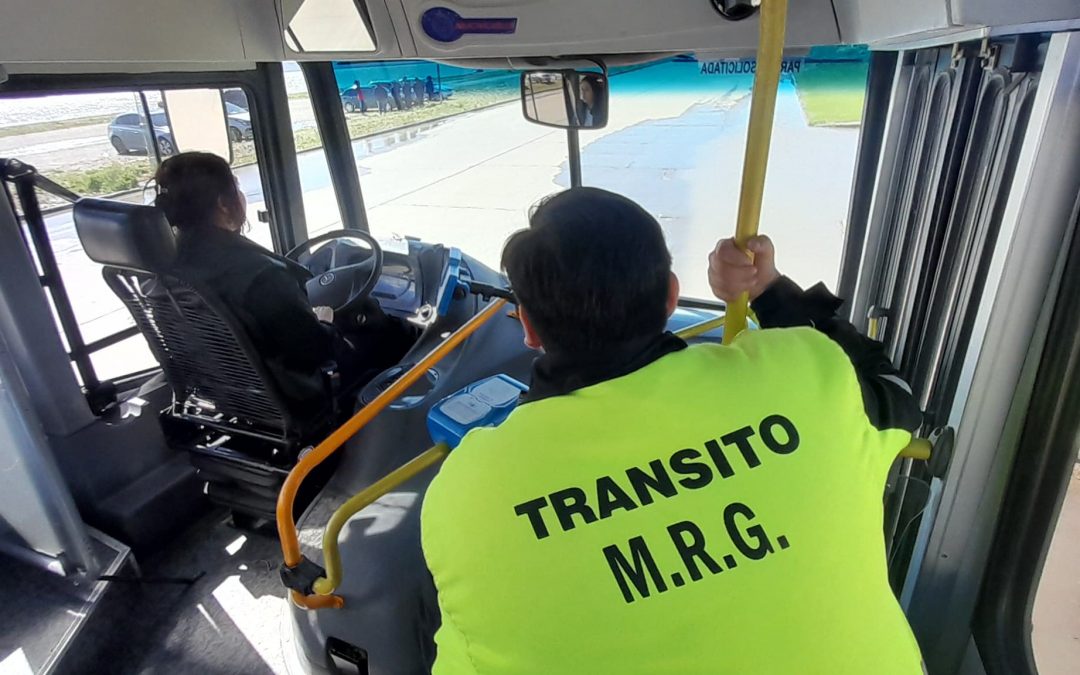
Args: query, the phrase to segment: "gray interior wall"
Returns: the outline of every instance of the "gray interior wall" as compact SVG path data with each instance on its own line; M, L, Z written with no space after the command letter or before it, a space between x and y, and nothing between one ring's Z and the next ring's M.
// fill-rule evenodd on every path
M1080 18L1080 1L1076 0L949 0L950 9L954 22L960 24L979 24L991 26L1005 26L1038 22L1045 22Z
M69 358L59 336L46 293L39 280L36 267L28 251L13 210L4 191L0 191L0 331L29 390L34 410L51 434L67 435L90 424L94 418L75 378Z
M957 430L956 451L909 615L933 672L955 672L964 657L972 617L1027 406L1056 284L1052 262L1058 258L1071 226L1072 211L1080 183L1080 103L1080 34L1059 34L1052 38L987 280L987 301L981 307L968 356L972 373L969 386L958 391L954 413Z
M943 30L952 27L946 0L912 0L884 2L861 0L833 0L842 40L850 43L861 42L870 43L900 36Z
M24 384L17 369L13 355L0 334L0 467L0 534L5 548L22 548L53 558L62 558L64 568L88 570L93 566L87 535L73 501L48 449L41 422L33 410Z
M893 0L833 0L842 41L849 43L867 43L875 45L914 43L937 38L945 39L950 35L982 28L1009 27L1080 18L1080 3L1075 0L907 0L900 2Z

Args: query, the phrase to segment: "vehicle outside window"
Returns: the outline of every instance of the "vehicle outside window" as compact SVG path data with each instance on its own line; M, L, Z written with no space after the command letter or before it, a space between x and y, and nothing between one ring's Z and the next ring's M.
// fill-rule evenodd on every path
M81 195L148 203L155 198L152 179L158 160L181 150L174 142L161 90L119 92L87 92L15 99L0 99L0 157L16 159L35 167L38 173ZM127 310L102 280L101 267L85 256L74 227L69 203L39 189L38 198L43 209L48 236L84 342L88 344L107 339L135 325ZM233 167L248 201L249 238L272 247L269 226L260 222L257 213L264 208L263 189L254 147L251 121L242 89L229 89L224 100L232 147ZM138 334L93 352L90 357L97 377L104 381L157 366L142 336Z
M336 63L335 68L372 231L378 236L409 235L462 248L489 265L498 266L503 242L510 233L527 225L528 210L545 196L571 186L565 131L531 124L523 119L519 93L520 72L476 70L415 61ZM611 69L607 127L580 133L584 184L618 191L642 203L664 226L686 297L711 298L705 277L705 259L716 240L734 232L754 65L751 60L716 60L707 55L688 55L641 66ZM805 286L820 281L835 285L846 223L868 65L868 50L858 47L814 49L805 57L785 59L761 227L776 240L781 268Z

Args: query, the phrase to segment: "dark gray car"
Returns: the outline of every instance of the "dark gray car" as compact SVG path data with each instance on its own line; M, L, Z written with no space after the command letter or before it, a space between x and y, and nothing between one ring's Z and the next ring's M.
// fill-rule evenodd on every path
M147 142L148 134L142 114L129 113L116 117L108 128L108 134L111 144L120 155L134 154L147 154L148 148ZM224 103L228 123L229 137L234 143L253 139L253 127L247 111L229 102ZM169 125L168 117L165 112L156 112L151 115L157 146L162 157L176 153L176 147Z
M142 115L135 113L129 113L118 116L108 127L109 140L117 152L122 155L133 154L147 154L148 150L149 132ZM174 154L176 150L168 123L167 115L163 112L151 114L155 141L162 156Z

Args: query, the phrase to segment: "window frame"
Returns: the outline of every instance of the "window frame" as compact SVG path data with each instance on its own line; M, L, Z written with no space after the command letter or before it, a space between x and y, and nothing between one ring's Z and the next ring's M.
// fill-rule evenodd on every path
M1080 341L1075 340L1080 325L1080 197L1073 212L1072 236L1054 307L1012 467L978 603L973 620L973 635L986 673L1038 673L1033 644L1032 617L1035 599L1077 458L1076 438L1080 435Z

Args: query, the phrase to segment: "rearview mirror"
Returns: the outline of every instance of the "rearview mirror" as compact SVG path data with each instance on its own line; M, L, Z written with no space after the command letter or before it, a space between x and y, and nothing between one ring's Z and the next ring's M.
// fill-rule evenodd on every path
M599 129L607 125L608 95L607 77L605 73L569 70L554 71L530 71L522 73L521 86L523 114L529 121L546 126L568 129Z

